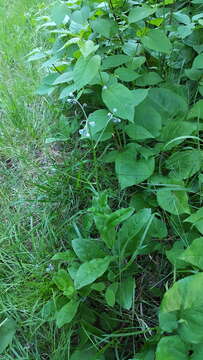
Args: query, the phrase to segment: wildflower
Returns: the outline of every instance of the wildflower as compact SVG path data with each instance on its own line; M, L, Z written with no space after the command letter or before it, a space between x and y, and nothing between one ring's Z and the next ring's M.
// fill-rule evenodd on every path
M87 128L85 126L84 128L79 130L79 134L83 137L90 137L90 133L89 133Z
M121 119L113 117L112 120L113 123L117 124L121 122Z
M115 123L120 123L121 121L121 119L120 118L112 117L112 122Z
M112 119L113 115L113 114L109 112L107 115L110 121Z
M103 87L103 90L106 90L107 88L107 86L105 84Z
M69 104L76 104L78 102L74 99L68 98L67 101Z
M90 121L89 124L90 126L94 127L96 125L95 121Z
M50 272L54 270L54 266L51 264L50 263L46 269L46 272Z

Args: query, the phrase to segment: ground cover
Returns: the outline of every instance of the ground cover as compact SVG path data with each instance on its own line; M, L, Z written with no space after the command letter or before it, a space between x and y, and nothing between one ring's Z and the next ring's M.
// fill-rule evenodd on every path
M11 37L5 38L3 52L9 70L1 86L5 99L2 103L2 160L4 224L2 230L2 273L3 277L2 310L2 332L14 339L4 359L102 359L151 360L200 359L202 355L202 256L202 149L202 52L203 48L202 31L202 0L133 2L114 0L108 2L92 1L73 1L57 2L46 8L45 4L23 9L21 31L29 25L34 32L23 32L27 57L22 59L22 46L15 49L16 57L5 51ZM16 7L10 9L10 28L16 33L13 18ZM25 81L25 77L34 79L31 88ZM8 79L12 90L5 97ZM20 75L15 84L13 74ZM27 94L25 103L21 92ZM14 277L7 277L10 269ZM45 72L41 85L37 85ZM27 107L32 109L31 118ZM36 46L31 41L33 35Z

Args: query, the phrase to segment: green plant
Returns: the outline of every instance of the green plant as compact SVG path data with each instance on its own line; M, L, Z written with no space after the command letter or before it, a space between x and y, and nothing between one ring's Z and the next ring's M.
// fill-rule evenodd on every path
M94 172L96 190L105 189L105 181L101 181L104 168L106 174L115 167L114 181L118 180L123 198L120 202L126 206L112 212L107 203L106 193L97 193L92 209L87 210L95 222L88 220L86 225L81 222L81 211L77 217L80 225L73 224L77 234L65 253L55 255L53 261L59 261L59 269L53 279L53 298L42 308L46 320L56 320L58 327L67 326L71 334L72 346L75 350L71 356L71 360L87 356L112 359L148 359L200 359L203 340L201 336L202 317L201 308L202 274L195 274L203 268L200 254L202 237L202 174L203 154L201 148L201 138L203 113L202 88L203 71L202 62L203 41L202 34L202 16L203 4L201 0L189 2L168 0L164 1L92 1L72 1L63 1L51 10L50 18L40 26L46 29L53 44L51 50L34 50L28 57L28 61L46 59L42 66L50 71L36 92L40 95L47 95L62 102L64 121L68 127L58 136L54 136L54 141L66 141L79 133L91 156ZM136 312L135 308L141 299L135 300L135 283L143 271L152 271L153 265L148 263L147 256L152 260L157 256L159 264L164 257L165 267L172 265L169 271L171 288L166 291L161 305L159 324L134 327ZM160 305L164 290L162 284L162 288L150 296L157 298ZM143 334L148 333L153 336L143 344ZM136 346L131 337L136 336L140 345ZM125 339L123 344L118 342L119 336ZM147 296L153 288L148 287Z

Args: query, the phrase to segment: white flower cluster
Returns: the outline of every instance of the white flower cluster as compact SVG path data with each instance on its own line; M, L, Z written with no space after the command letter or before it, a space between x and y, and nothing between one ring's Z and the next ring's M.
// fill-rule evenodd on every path
M121 119L116 117L111 113L109 112L107 115L109 119L109 121L112 121L114 123L120 123L121 121ZM115 107L113 110L113 113L116 113L117 111L117 110Z
M83 137L89 138L90 137L90 133L88 127L88 126L91 127L93 127L97 124L95 123L97 122L93 121L88 122L88 125L87 122L88 121L85 121L85 125L84 128L79 130L79 134Z
M79 134L83 137L89 138L90 136L90 134L88 130L87 126L86 124L84 128L79 130Z

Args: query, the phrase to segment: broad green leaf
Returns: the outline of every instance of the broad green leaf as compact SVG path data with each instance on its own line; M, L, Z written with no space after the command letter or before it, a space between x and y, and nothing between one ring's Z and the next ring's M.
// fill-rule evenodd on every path
M112 249L114 245L116 237L116 234L115 227L130 217L134 211L134 209L132 208L121 208L112 213L108 214L103 214L102 212L98 213L95 213L94 219L95 221L96 226L100 233L102 239L108 247L108 248Z
M58 76L54 82L53 85L56 85L64 83L68 83L73 80L73 72L71 71L67 71L69 72L66 72Z
M108 83L109 81L110 76L107 72L99 71L99 72L89 83L89 85L93 85L98 84L103 86L104 85Z
M138 184L142 182L148 178L153 174L154 170L155 163L154 158L152 158L145 160L137 160L136 158L136 154L133 150L133 149L132 145L131 147L127 147L124 151L120 153L116 159L115 165L116 171L117 176L122 189L123 189L130 186Z
M191 34L192 34L193 31L195 27L195 25L196 24L192 23L188 25L182 25L178 27L177 32L177 33L181 39L185 39L187 37Z
M81 56L77 61L74 68L73 73L73 78L78 91L79 90L90 82L96 75L99 69L101 61L101 57L98 55L94 55L93 57L89 57L85 58Z
M183 342L179 336L175 335L176 336L171 336L163 337L159 342L157 346L156 355L156 360L189 360L188 353L188 346Z
M110 284L106 290L105 294L105 298L107 303L110 307L113 307L115 305L117 289L118 289L118 283L116 282L111 284Z
M116 299L117 301L124 309L129 310L131 309L133 301L134 295L135 286L135 282L133 278L129 277L128 279L122 280L118 288Z
M114 115L130 121L133 121L134 115L134 104L135 98L131 91L128 88L121 84L115 84L108 86L104 86L102 92L102 98L105 104Z
M107 214L107 215L112 213L111 209L108 204L108 195L106 191L101 191L103 192L96 193L96 194L93 198L92 204L92 208L89 210L91 210L93 214L102 213L103 215Z
M59 76L59 74L57 73L52 73L46 76L45 77L42 82L42 83L46 85L53 86L56 80Z
M68 5L64 4L59 5L55 6L54 6L51 13L51 19L57 24L55 25L59 25L63 24L65 17L70 15L71 13L69 8Z
M156 85L163 81L163 80L158 73L149 71L140 76L136 81L136 85L139 86L143 87L147 86L151 86Z
M203 99L202 99L198 101L197 101L190 110L188 115L188 119L194 118L198 117L197 118L203 119Z
M70 262L75 258L75 254L70 250L68 250L63 252L57 253L51 258L51 260L56 261Z
M112 20L108 18L108 19L101 18L97 18L97 19L91 22L91 25L94 31L94 32L98 33L102 36L107 38L111 38L113 36L117 33L117 24Z
M184 191L179 190L179 191L174 190L170 190L166 188L167 189L162 189L157 191L157 200L159 205L163 210L167 211L172 214L176 215L185 214L190 214L190 209L188 204L188 200L187 193Z
M110 56L109 56L102 61L102 70L104 70L117 67L124 64L129 63L131 58L129 56L125 55L112 55Z
M44 84L41 84L37 89L35 93L38 95L47 95L49 96L54 92L55 88L55 87Z
M72 296L75 291L75 290L72 279L71 278L67 271L64 269L60 269L53 277L53 281L62 292L63 290L64 295L70 297Z
M74 93L72 92L76 91L76 87L75 84L72 84L68 86L63 89L60 94L59 99L63 99L67 97L69 97Z
M131 69L135 70L140 68L145 62L146 61L146 57L144 56L135 56L137 57L133 57L132 62L129 64L128 65Z
M128 68L122 67L118 67L120 68L116 69L115 74L119 77L121 81L129 82L133 81L139 77L140 77L140 75L134 71Z
M192 67L192 68L197 69L203 69L203 53L201 54L196 56L193 62Z
M1 322L0 325L0 354L3 353L6 348L11 344L16 331L17 326L16 322L12 319L11 318L7 318Z
M94 52L99 48L99 45L95 45L93 41L91 40L80 40L78 43L78 45L83 56L86 57L87 57Z
M184 251L184 245L183 241L176 241L171 249L166 251L166 255L168 259L171 263L177 269L185 268L187 264L182 260L180 258L182 254Z
M101 292L105 290L105 286L106 287L104 282L97 282L99 283L94 283L91 285L91 289L94 290L99 291L97 292Z
M73 12L71 16L71 20L76 23L81 25L85 25L86 24L90 14L90 10L88 6L84 6L79 9L81 10L77 10Z
M130 206L134 207L136 211L139 211L145 208L146 208L150 207L150 203L151 197L152 196L154 195L149 196L149 193L145 191L138 191L132 196L130 202Z
M159 29L153 29L148 32L146 36L144 36L141 40L144 46L145 47L155 51L161 52L169 54L172 50L172 45L170 41L163 31Z
M134 96L134 106L137 106L144 101L148 94L148 89L135 89L137 90L132 90L131 92Z
M197 81L201 78L203 74L203 70L195 69L196 68L192 68L188 69L185 69L185 74L190 80Z
M50 300L44 304L42 308L40 313L41 315L43 320L50 321L56 320L57 306L58 305L56 299L52 299Z
M41 85L40 85L36 91L36 94L41 95L51 95L55 89L54 83L56 79L57 79L59 75L56 73L52 73L48 75L43 79L43 80Z
M203 237L200 237L200 238L193 240L193 241L189 247L180 255L180 260L182 260L195 266L196 266L202 270L203 270Z
M74 262L68 266L68 272L72 279L75 280L77 272L80 266L81 265L77 262Z
M117 250L120 256L121 251L124 255L125 251L129 250L136 251L138 245L137 240L135 240L136 235L145 227L146 227L152 215L151 213L151 209L145 208L140 210L136 213L137 214L132 215L129 219L125 221L118 233L118 239L116 244L117 246Z
M140 352L135 354L135 355L136 356L131 359L127 359L130 360L155 360L155 347L153 345L151 346L145 343L144 348L143 346L143 351Z
M152 158L145 160L126 159L119 157L116 161L116 172L121 188L122 189L134 185L136 185L146 180L153 174L155 165L154 158Z
M43 59L47 57L47 54L43 52L39 51L34 54L29 56L27 60L27 62L30 62Z
M91 260L95 258L100 258L105 257L106 254L102 248L101 243L99 240L95 239L87 239L80 238L72 240L72 246L75 252L79 259L83 262Z
M179 22L183 24L188 25L191 23L190 18L190 17L180 11L176 12L173 12L173 17Z
M155 239L163 239L167 237L167 228L165 222L160 219L156 217L153 217L153 219L149 228L148 233L149 236Z
M135 124L139 125L145 128L149 133L153 135L153 137L157 137L160 133L161 128L162 126L162 122L160 114L145 100L145 101L138 105L135 110L135 119L134 117Z
M168 144L169 145L165 146L165 150L169 150L176 146L185 140L184 136L188 136L192 134L197 128L197 124L193 123L194 122L180 121L170 121L163 129L160 136L160 140L166 144L164 145ZM171 141L174 140L173 142Z
M156 110L162 115L165 121L164 120L165 124L167 120L178 115L182 115L186 113L188 108L188 106L185 98L184 98L171 90L164 88L152 88L149 90L149 94L148 96L151 103L155 109Z
M157 18L159 17L152 19L151 20L147 20L147 23L154 25L158 27L160 27L160 25L164 22L164 18L162 17Z
M108 268L111 261L111 256L107 256L101 259L99 258L91 260L87 262L86 262L80 266L76 274L75 281L74 281L76 290L77 289L81 289L83 287L92 283L98 278L102 276L106 271Z
M56 323L58 328L60 328L66 324L70 323L72 321L76 314L78 309L79 303L80 302L73 299L63 306L57 314L56 317Z
M198 210L190 216L183 221L188 222L189 222L193 224L199 231L202 235L203 233L203 208L201 208Z
M129 23L135 23L142 20L151 15L156 11L156 9L148 6L146 5L142 5L138 7L138 6L132 8L128 16L128 19Z
M203 283L203 273L199 273L194 275L186 277L180 280L173 285L165 294L161 304L160 312L159 316L160 326L163 331L170 332L176 329L176 331L184 342L196 344L203 343L203 334L202 330L203 326L203 299L202 295Z
M174 153L167 159L165 163L167 169L171 170L169 174L172 177L180 179L185 179L189 178L199 171L201 167L202 155L200 151L201 150L192 149L194 150L189 150L179 151Z
M97 133L103 130L107 127L109 123L112 123L108 115L108 112L109 111L101 109L103 110L97 110L89 115L88 120L89 127L89 131L92 135L93 136Z
M139 45L137 41L133 39L128 39L130 40L127 40L124 44L122 48L124 53L129 56L133 57L137 56Z
M125 127L125 131L131 139L139 141L147 139L154 138L154 137L148 130L143 127L139 125L134 124L130 124Z
M107 228L111 226L111 227L115 227L121 223L122 222L126 220L133 214L134 210L132 207L128 207L130 208L122 208L117 210L110 214L106 216L106 226Z

